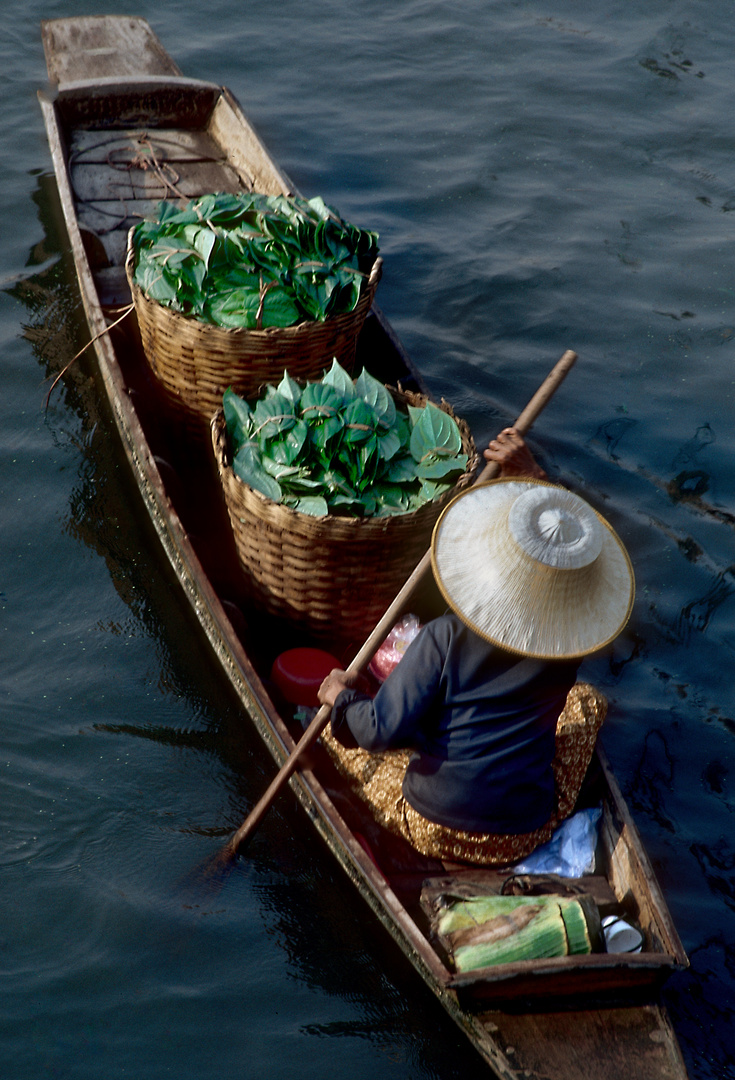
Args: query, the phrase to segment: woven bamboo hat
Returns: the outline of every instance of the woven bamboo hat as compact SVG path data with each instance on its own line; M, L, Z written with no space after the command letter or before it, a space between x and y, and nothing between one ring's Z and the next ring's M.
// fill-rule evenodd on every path
M580 497L556 485L529 479L499 479L467 489L446 507L434 528L431 553L434 576L447 603L471 629L487 640L511 652L542 659L569 659L584 656L611 642L623 628L630 616L634 595L634 577L628 554L613 528Z

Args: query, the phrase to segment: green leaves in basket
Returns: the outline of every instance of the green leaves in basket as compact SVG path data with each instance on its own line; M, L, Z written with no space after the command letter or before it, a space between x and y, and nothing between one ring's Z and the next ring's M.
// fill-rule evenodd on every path
M349 224L319 198L308 201L298 197L219 193L201 196L181 211L167 201L159 204L156 219L141 222L134 230L135 280L148 297L180 312L224 327L248 329L291 326L302 321L323 321L331 316L352 311L358 303L363 284L378 253L377 234Z
M261 326L287 327L301 321L300 311L287 290L277 281L265 282L262 276L254 274L240 274L238 284L230 288L228 279L223 279L220 292L207 299L202 309L207 321L229 328L252 329L258 326L259 321Z
M248 438L247 433L250 427L251 410L247 402L229 388L223 394L223 409L229 445L233 456L238 452L241 446Z
M229 388L224 394L223 408L233 470L239 478L269 498L305 513L320 516L328 513L362 517L395 515L413 511L451 488L468 465L459 430L453 418L429 402L424 408L409 407L407 413L397 408L392 394L366 370L354 381L335 359L331 368L319 382L307 383L303 388L285 372L279 386L270 386L252 407Z
M233 470L238 478L278 504L282 501L282 490L277 480L264 470L258 450L253 443L243 443L233 460Z
M410 439L410 448L412 455L418 462L417 475L423 478L440 479L452 473L457 454L461 451L461 438L456 425L447 414L436 408L424 409L414 424Z
M328 445L344 428L344 420L341 414L344 400L339 392L331 386L320 382L318 383L308 383L301 395L298 407L303 418L309 424L311 440L315 447L326 450Z

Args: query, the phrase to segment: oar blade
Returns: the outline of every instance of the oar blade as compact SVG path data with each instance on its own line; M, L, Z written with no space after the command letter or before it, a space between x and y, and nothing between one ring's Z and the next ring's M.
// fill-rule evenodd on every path
M179 881L177 891L183 895L198 899L204 895L215 895L220 892L227 882L237 862L237 850L229 843L205 859L190 871Z

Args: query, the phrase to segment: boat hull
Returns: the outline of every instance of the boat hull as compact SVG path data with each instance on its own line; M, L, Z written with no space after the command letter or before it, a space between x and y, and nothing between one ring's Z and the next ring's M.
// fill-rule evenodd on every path
M165 555L227 679L277 765L293 751L298 733L268 682L270 630L268 620L251 608L234 552L212 460L192 460L175 420L162 420L159 391L143 355L133 313L116 326L112 309L131 300L124 275L125 237L130 224L167 194L167 183L188 197L212 190L259 190L270 194L294 192L288 177L275 165L231 94L224 88L184 77L142 19L102 17L58 20L42 25L50 79L58 85L55 96L39 95L82 298L107 399L130 468ZM681 1080L687 1075L668 1018L655 995L667 976L688 963L637 832L607 763L599 754L597 783L604 798L602 846L609 887L622 902L626 896L646 934L647 949L638 956L595 955L509 965L461 976L454 973L431 942L415 911L422 878L443 868L390 852L343 791L319 748L290 780L291 788L321 836L376 917L498 1077L508 1080L620 1080ZM423 391L421 380L378 308L373 307L360 337L357 359L384 381ZM152 176L125 175L122 193L108 163L130 165L151 145L159 166ZM436 601L430 587L414 597L429 612ZM278 641L288 641L289 628L278 626ZM110 58L104 74L99 72L99 56Z

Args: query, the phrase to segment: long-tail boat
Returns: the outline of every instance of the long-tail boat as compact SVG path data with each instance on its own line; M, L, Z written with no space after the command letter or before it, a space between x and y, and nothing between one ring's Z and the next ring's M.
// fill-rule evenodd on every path
M309 644L302 631L254 608L237 557L212 461L182 445L180 426L168 422L155 379L145 357L134 313L119 318L131 298L125 267L127 231L172 192L190 199L211 192L295 193L292 183L274 163L230 92L217 84L184 77L143 18L102 16L59 19L42 23L42 33L51 90L39 92L64 217L96 360L125 455L168 560L229 682L278 766L290 760L302 731L270 682L271 664L287 645ZM586 786L602 807L596 870L587 885L601 909L621 913L640 927L645 942L639 953L604 952L513 962L459 974L433 934L422 895L473 880L487 888L507 886L512 871L477 870L466 872L426 859L379 828L345 787L325 750L317 742L291 773L290 787L362 898L496 1075L511 1080L683 1080L687 1072L659 990L665 979L688 962L637 830L601 749L597 750ZM387 384L424 392L423 382L375 303L358 338L357 363ZM420 617L429 617L437 601L430 579L411 598ZM341 646L338 654L345 664L354 657Z

